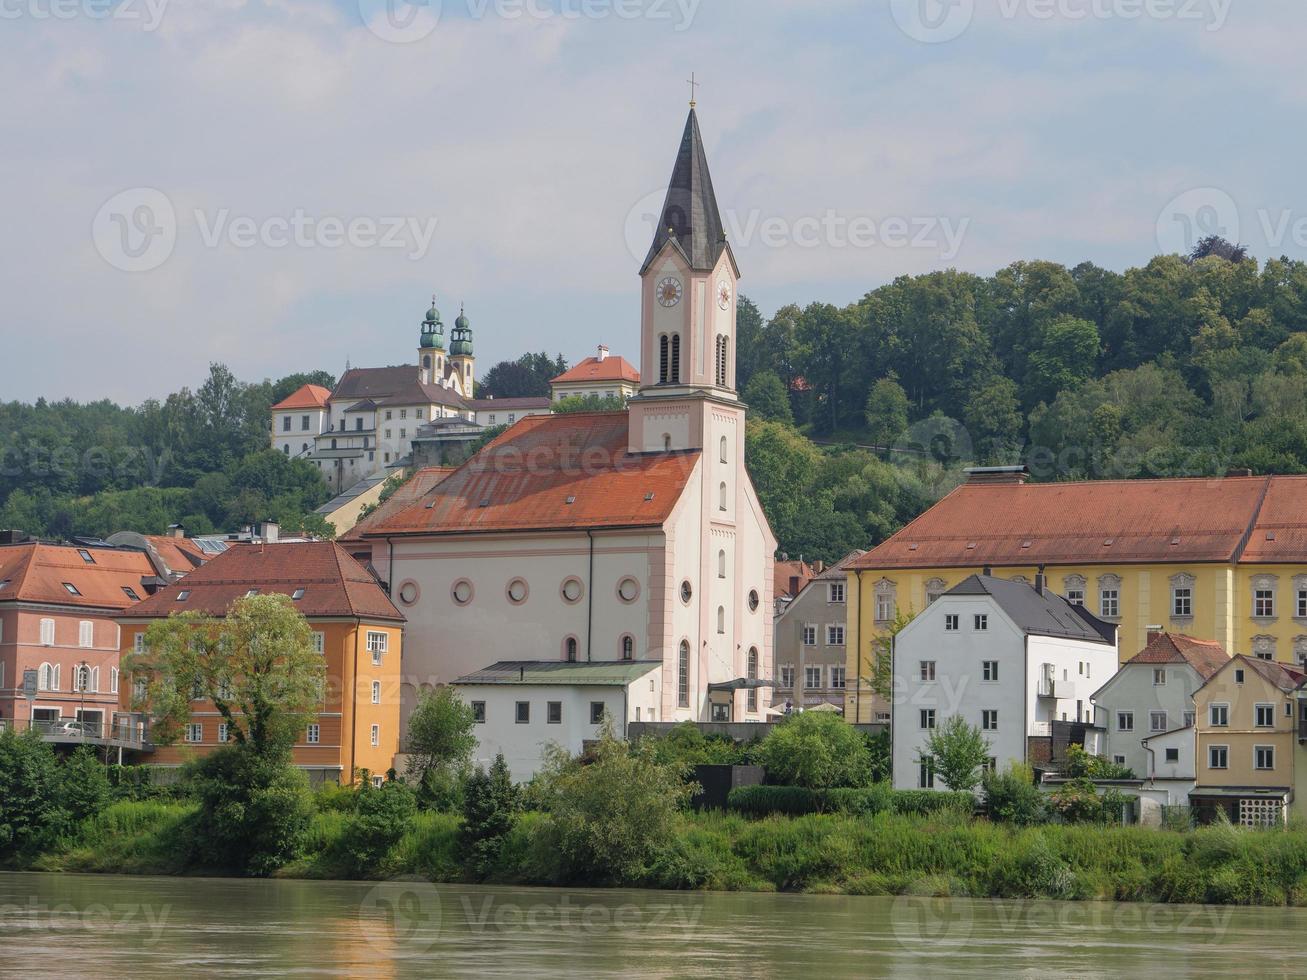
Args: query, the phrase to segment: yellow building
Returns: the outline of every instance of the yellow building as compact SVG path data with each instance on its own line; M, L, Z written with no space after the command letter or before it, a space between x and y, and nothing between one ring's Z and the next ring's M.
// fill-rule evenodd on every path
M970 575L990 570L996 576L1032 581L1042 566L1053 589L1120 627L1120 657L1127 659L1146 645L1150 626L1217 642L1230 651L1293 664L1307 663L1307 476L1029 484L1023 467L969 470L969 480L885 542L850 565L846 717L875 721L876 700L871 693L873 645L899 614L912 614Z
M379 781L393 765L401 743L400 712L401 663L404 619L376 580L340 547L329 541L235 546L179 581L132 607L120 617L122 654L141 649L144 632L154 620L189 610L221 618L236 599L252 594L283 594L291 597L313 631L315 648L324 656L327 684L327 699L293 747L292 762L309 773L312 780L351 783L363 769ZM224 720L210 701L196 701L183 742L156 749L142 760L150 765L177 766L225 743ZM133 684L124 682L119 690L124 713L130 710Z
M1307 799L1300 784L1307 782L1306 756L1300 738L1307 723L1307 700L1303 690L1307 675L1279 664L1239 655L1224 666L1195 692L1196 770L1197 781L1189 799L1201 819L1209 820L1222 810L1233 823L1254 826L1281 824L1291 811L1297 815L1307 814Z

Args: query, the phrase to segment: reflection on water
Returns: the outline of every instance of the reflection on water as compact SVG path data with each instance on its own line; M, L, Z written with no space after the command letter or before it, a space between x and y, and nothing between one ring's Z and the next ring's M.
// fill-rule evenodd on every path
M950 977L988 973L994 976L1160 977L1307 976L1306 910L816 896L499 888L435 885L414 878L378 883L307 882L0 874L0 975L260 976L286 972L303 976L484 977L792 977L820 969L819 980L842 976Z

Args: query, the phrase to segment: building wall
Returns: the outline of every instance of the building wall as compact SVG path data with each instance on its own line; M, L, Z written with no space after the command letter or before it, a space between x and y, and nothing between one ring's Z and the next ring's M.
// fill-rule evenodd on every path
M315 437L325 429L327 422L327 411L323 409L299 409L295 410L273 412L271 442L273 448L293 458L311 453L315 444ZM290 419L290 429L286 431L284 427L286 419Z
M60 719L75 719L84 708L86 712L102 712L102 722L111 722L118 698L114 685L114 673L119 665L118 624L109 613L90 610L73 610L8 603L0 613L0 719L29 719L35 716L33 708L43 717L56 710ZM58 684L40 690L32 702L22 694L23 672L28 669L39 669L43 663L58 668ZM91 687L85 694L76 690L76 669L84 662L91 672ZM41 620L54 621L54 644L42 644ZM82 646L81 625L84 621L91 624L92 633L90 646Z
M791 701L795 707L808 707L828 702L844 707L846 684L835 685L832 667L842 673L846 671L848 638L847 627L848 593L845 585L845 601L830 601L830 586L833 581L844 586L843 576L836 579L822 578L809 583L786 607L776 621L775 655L776 669L775 677L779 685L787 667L793 669L794 683L790 688L777 687L774 692L774 702ZM821 684L815 688L807 687L805 667L816 666L821 671ZM828 642L830 626L838 626L845 634L845 643L833 644ZM809 646L802 641L806 626L815 627L815 643Z
M1281 691L1250 668L1244 667L1244 682L1240 684L1235 681L1238 662L1224 668L1199 690L1195 698L1197 745L1197 784L1200 789L1206 787L1292 787L1294 783L1294 756L1297 740L1297 699ZM1269 745L1275 748L1275 769L1267 771L1254 768L1254 752L1257 745ZM1228 769L1212 769L1209 750L1212 745L1228 745ZM1210 706L1221 703L1229 704L1229 726L1221 727L1211 725ZM1267 728L1256 727L1256 707L1259 703L1273 705L1274 726ZM1292 712L1286 715L1286 705Z
M554 742L574 755L582 750L584 742L598 738L601 725L591 723L591 704L602 702L616 733L623 736L628 722L648 719L650 713L657 713L661 703L660 670L652 670L628 686L516 685L508 684L460 685L458 690L465 702L484 702L486 722L475 729L478 740L473 763L489 768L498 753L503 753L515 780L527 781L541 769L545 746ZM516 720L516 702L530 703L529 724L519 724ZM547 708L550 701L561 704L561 722L549 724Z
M1139 777L1148 777L1154 764L1142 740L1161 733L1152 731L1151 712L1166 711L1167 722L1163 732L1183 728L1186 715L1195 711L1192 697L1203 681L1193 667L1183 663L1155 664L1140 664L1125 665L1103 690L1096 702L1098 723L1107 730L1105 754L1112 758L1123 755L1126 763ZM1194 778L1192 733L1190 729L1188 751L1182 753L1182 761L1187 757L1189 767L1185 772L1190 779ZM1119 715L1123 711L1133 714L1133 731L1121 731ZM1159 686L1154 684L1154 669L1166 670L1166 684ZM1156 738L1151 743L1158 756L1156 763L1159 773L1163 771L1163 757ZM1173 767L1167 767L1167 773L1179 772Z
M319 726L317 743L309 743L307 726L292 750L292 762L299 767L337 771L342 782L350 782L357 770L364 769L383 776L393 764L400 746L401 677L404 630L395 624L358 622L350 619L310 620L310 629L323 634L328 700L312 722ZM152 765L175 766L219 748L218 727L223 719L210 701L194 702L192 721L203 726L203 738L197 743L181 741L171 746L159 746L145 761ZM122 653L126 655L134 649L137 635L144 632L150 624L126 622L122 628ZM367 633L385 633L387 649L376 666L367 647ZM121 712L131 712L132 686L129 678L123 678L118 699ZM380 683L380 704L372 704L372 682ZM371 744L371 726L379 726L377 747Z
M1069 580L1084 579L1085 603L1094 614L1100 615L1100 578L1118 576L1119 616L1105 618L1120 625L1120 652L1124 661L1146 646L1150 625L1216 642L1233 653L1254 654L1264 649L1281 662L1298 664L1300 656L1307 657L1307 617L1296 617L1299 588L1307 595L1307 565L1255 566L1192 563L1173 564L1049 566L1046 571L1051 589L1066 596ZM860 650L849 649L850 686L858 676L869 677L871 644L876 633L885 629L889 623L877 620L875 599L878 583L892 583L898 609L905 613L925 609L927 583L935 581L949 588L983 570L980 566L960 568L924 567L920 569L850 572L849 593L859 592L858 624L861 634ZM1262 576L1273 576L1277 615L1269 618L1253 618L1253 583ZM1175 617L1172 604L1173 577L1192 576L1192 617ZM1034 564L1020 567L996 567L993 573L1001 577L1033 580L1038 570ZM860 720L868 721L869 705L864 697ZM848 694L850 719L856 689L852 685Z

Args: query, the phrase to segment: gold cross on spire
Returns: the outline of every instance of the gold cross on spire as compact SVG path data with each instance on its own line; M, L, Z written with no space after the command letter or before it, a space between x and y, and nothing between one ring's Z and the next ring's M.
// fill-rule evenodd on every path
M691 108L695 108L697 103L696 98L697 94L696 90L701 84L696 81L696 75L692 72L691 79L687 81L691 88L691 99L689 104Z

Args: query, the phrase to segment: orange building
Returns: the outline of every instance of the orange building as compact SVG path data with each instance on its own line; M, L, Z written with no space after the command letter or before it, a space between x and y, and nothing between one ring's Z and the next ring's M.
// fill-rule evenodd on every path
M120 616L123 654L142 647L144 632L154 620L187 610L221 618L238 598L258 594L280 594L290 596L313 630L315 646L326 660L327 701L293 746L292 762L309 773L313 781L353 782L359 770L367 770L378 781L393 764L400 745L400 681L404 619L375 578L332 541L287 543L234 546L190 574L181 582L163 589ZM156 747L145 763L173 767L222 745L226 738L224 721L211 702L197 701L183 740L169 747ZM123 683L120 696L125 711L130 707L132 685Z

